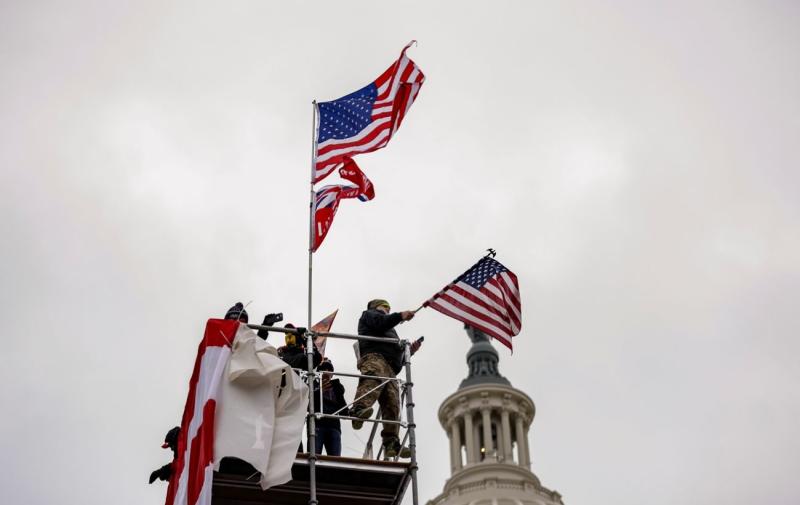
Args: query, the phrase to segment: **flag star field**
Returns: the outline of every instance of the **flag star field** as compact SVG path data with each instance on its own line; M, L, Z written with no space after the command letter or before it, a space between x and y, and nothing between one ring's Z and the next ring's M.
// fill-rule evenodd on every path
M477 289L482 288L489 278L506 271L507 269L497 261L487 257L484 262L479 267L472 270L468 271L462 280L467 284Z
M343 139L355 136L372 122L372 116L373 106L377 97L377 88L373 82L358 91L332 102L324 102L319 104L320 121L318 142L322 143L329 139Z

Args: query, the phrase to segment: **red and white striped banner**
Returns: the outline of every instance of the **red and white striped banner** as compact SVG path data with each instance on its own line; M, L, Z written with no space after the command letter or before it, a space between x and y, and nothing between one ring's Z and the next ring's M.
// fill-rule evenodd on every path
M166 505L210 505L213 476L214 450L214 425L218 392L225 368L231 355L231 347L240 324L234 320L209 319L207 323L204 336L199 346L183 416L179 438L177 455L167 493Z

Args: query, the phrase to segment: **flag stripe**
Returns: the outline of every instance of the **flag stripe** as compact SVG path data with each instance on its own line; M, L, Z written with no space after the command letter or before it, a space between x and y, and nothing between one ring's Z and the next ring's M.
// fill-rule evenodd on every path
M360 138L352 142L332 144L325 145L325 148L319 150L317 159L318 163L327 162L335 156L345 156L349 153L360 153L372 148L378 143L384 140L388 133L387 130L392 122L390 117L374 123L370 130L363 134L363 138Z
M445 295L436 300L442 306L449 306L451 311L456 311L476 322L480 322L485 326L496 328L494 330L510 337L510 329L507 324L500 323L490 318L484 313L477 311L477 316L475 311L462 304L457 302L455 304L449 297L449 295Z
M372 141L382 127L385 128L386 121L373 121L371 124L354 136L346 139L339 139L331 138L318 145L317 152L317 161L324 161L323 156L327 154L331 151L359 145L366 142Z
M510 333L512 327L504 320L505 312L501 309L492 304L486 303L484 298L475 295L470 292L472 288L467 285L453 285L453 288L441 297L451 296L456 301L483 313L488 317L505 326Z
M429 306L434 309L458 320L468 324L498 339L505 345L511 349L512 347L510 337L497 331L495 327L486 324L481 320L472 318L448 304L442 304L437 301L431 303Z
M519 313L514 304L514 302L503 283L498 281L497 279L493 279L488 282L499 291L504 302L503 306L505 310L506 317L508 317L513 326L519 327L520 323L520 318Z
M517 328L521 328L521 305L519 299L519 293L514 287L516 283L516 278L512 281L509 275L507 277L507 272L503 272L497 279L490 281L497 285L502 290L505 299L510 303L505 304L509 309L509 316L512 322Z
M503 304L501 298L499 299L492 295L488 295L483 291L477 290L468 284L459 282L454 287L462 290L473 299L480 302L486 309L492 311L501 317L505 317L507 313L507 310Z
M459 297L454 289L436 300L442 305L446 304L470 316L475 320L483 321L487 325L495 326L500 331L511 334L511 327L496 315L491 312L487 312L483 307L477 305L467 298Z

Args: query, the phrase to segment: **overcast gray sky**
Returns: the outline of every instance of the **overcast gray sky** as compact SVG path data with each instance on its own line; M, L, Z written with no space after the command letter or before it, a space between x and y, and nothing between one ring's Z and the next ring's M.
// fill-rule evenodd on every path
M5 0L0 5L0 314L5 325L0 360L1 501L8 503L161 504L167 486L145 484L148 473L170 459L159 447L165 430L179 422L197 346L206 318L221 316L234 301L248 302L252 320L280 310L293 322L305 321L311 99L331 100L369 83L392 62L411 38L420 43L408 53L428 76L417 101L388 148L358 159L378 193L372 203L345 201L315 261L314 319L340 308L334 330L352 332L366 300L383 296L398 309L413 309L492 247L521 280L524 324L513 355L501 347L501 371L538 405L532 431L533 471L569 504L800 503L798 288L800 283L798 140L800 136L800 5L796 2L402 2L58 2ZM401 328L403 337L427 336L416 363L422 500L438 495L449 472L446 438L436 419L437 407L465 375L466 337L459 323L429 310ZM355 366L348 344L332 344L330 354L340 370ZM355 453L360 441L345 427L345 452Z

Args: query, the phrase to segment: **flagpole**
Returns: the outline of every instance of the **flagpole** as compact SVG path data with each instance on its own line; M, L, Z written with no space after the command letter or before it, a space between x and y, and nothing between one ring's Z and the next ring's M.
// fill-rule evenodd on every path
M315 379L313 360L314 344L312 335L308 332L305 337L307 362L309 397L307 424L307 445L309 468L309 505L317 505L316 476L315 468L316 458L315 443L316 436L315 431L314 402L313 395ZM308 303L307 324L306 328L310 331L311 327L312 307L313 244L314 232L314 210L315 202L314 177L316 162L316 138L317 104L315 99L312 103L312 144L309 213L309 237L308 260Z
M314 177L316 161L316 134L317 104L315 99L312 103L312 144L311 163L310 186L309 217L309 235L308 258L308 297L307 304L308 308L307 317L307 328L311 328L312 308L312 288L313 260L314 215L314 204L315 200L314 181Z

